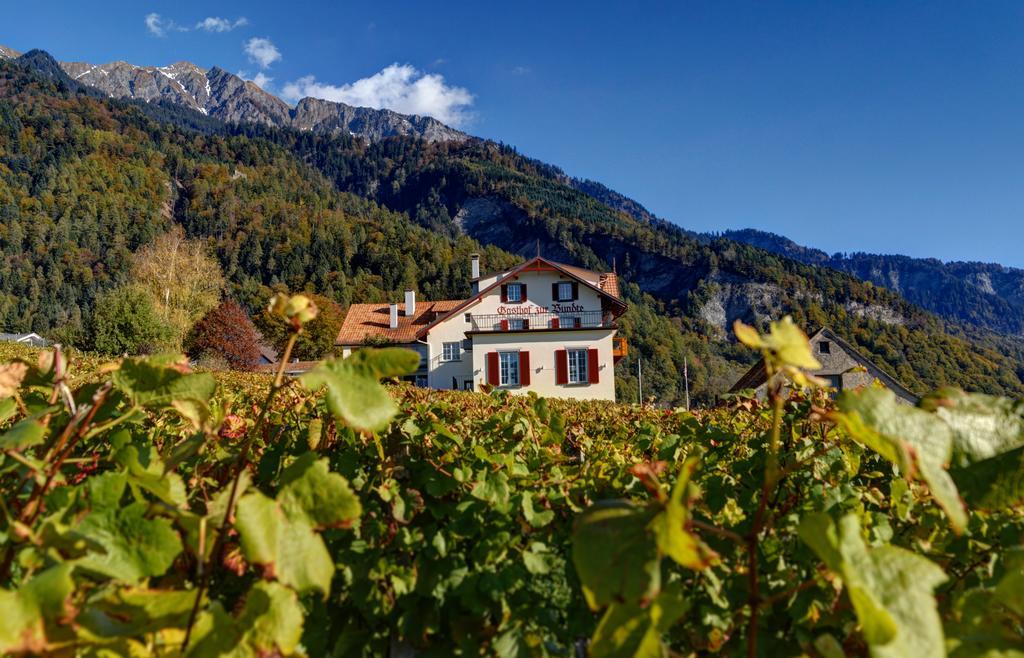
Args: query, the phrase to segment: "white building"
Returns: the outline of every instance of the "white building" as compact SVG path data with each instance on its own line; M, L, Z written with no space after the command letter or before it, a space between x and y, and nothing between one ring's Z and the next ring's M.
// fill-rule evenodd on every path
M417 350L422 356L420 370L411 378L419 385L442 389L478 390L485 384L520 392L533 391L548 397L615 400L614 363L626 353L625 339L616 338L616 319L627 309L620 297L617 274L590 271L536 257L508 271L481 277L478 256L474 255L471 266L473 295L466 300L418 301L414 291L406 291L404 304L352 304L336 340L346 357L354 349L369 345L394 344Z

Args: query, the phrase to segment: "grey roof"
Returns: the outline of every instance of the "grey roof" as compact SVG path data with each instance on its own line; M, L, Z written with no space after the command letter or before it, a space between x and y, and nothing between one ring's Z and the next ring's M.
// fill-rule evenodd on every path
M0 341L13 342L42 347L47 346L51 343L45 339L32 331L28 333L0 333Z
M827 327L822 327L809 336L810 340L822 335L838 345L886 386L899 396L916 403L919 397L896 379L862 354L858 350ZM756 363L730 388L729 392L734 393L746 389L755 389L767 382L767 372L763 358Z

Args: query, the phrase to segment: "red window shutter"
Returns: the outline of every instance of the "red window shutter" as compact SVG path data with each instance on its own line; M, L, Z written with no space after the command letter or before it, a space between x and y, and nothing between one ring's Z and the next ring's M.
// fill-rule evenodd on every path
M563 385L568 383L568 371L567 350L556 350L555 354L556 384Z
M520 293L521 301L524 302L528 299L527 294L527 285L524 283L520 283Z
M499 361L498 352L489 352L486 356L487 381L489 385L496 386L500 385Z
M579 297L578 288L578 282L572 282L572 301L576 301Z
M509 329L509 321L506 319L504 319L500 321L500 329L503 331L508 331Z
M519 351L519 358L520 382L521 386L530 386L530 366L529 351Z
M554 329L558 329L560 325L560 319L557 317L555 317L551 319L551 328Z
M559 289L559 283L552 283L552 301L560 301L558 293Z
M599 366L598 349L588 349L588 373L589 383L594 384L599 383Z
M502 284L500 287L500 298L502 303L508 303L508 297L507 284Z

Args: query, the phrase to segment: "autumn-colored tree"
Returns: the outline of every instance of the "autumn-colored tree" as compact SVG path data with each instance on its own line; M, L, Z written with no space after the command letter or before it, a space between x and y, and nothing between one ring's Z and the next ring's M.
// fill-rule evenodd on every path
M298 337L292 352L294 357L304 360L319 360L331 353L344 318L344 312L340 305L325 296L314 294L305 294L319 307L319 315L303 327L303 331ZM266 342L279 351L283 348L289 337L289 326L278 316L264 311L256 317L256 323Z
M190 356L197 359L223 359L231 369L244 370L252 369L258 361L260 354L260 335L253 323L243 309L234 300L225 300L201 318L192 328L185 341L186 349Z
M209 255L206 245L202 241L186 239L182 227L176 226L170 231L160 236L132 256L131 282L149 294L158 315L172 330L174 347L180 349L185 338L194 324L218 304L225 283L219 263Z

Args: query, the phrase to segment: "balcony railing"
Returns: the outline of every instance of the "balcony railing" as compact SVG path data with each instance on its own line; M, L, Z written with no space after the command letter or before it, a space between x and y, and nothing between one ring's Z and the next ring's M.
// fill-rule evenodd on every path
M471 330L476 332L529 330L546 329L578 329L611 328L615 326L613 316L599 311L583 311L572 313L534 313L518 315L492 314L470 314Z

